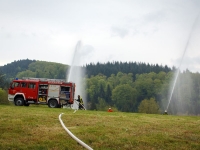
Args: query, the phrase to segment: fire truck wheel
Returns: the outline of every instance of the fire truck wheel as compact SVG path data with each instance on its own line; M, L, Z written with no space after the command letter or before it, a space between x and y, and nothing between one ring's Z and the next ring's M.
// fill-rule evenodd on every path
M49 100L48 105L50 108L57 108L58 107L58 103L57 100Z
M15 100L15 105L18 106L23 106L24 105L24 101L22 97L21 99L20 97Z

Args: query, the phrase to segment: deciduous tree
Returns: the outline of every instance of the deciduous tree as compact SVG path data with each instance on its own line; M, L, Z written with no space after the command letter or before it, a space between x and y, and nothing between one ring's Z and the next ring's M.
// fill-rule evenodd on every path
M138 112L140 113L155 114L159 113L159 107L154 98L150 98L150 100L146 99L143 100L140 104L138 108Z

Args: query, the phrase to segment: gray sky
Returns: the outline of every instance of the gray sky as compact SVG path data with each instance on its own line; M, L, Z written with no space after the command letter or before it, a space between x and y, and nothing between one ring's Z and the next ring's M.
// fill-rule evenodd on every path
M80 58L81 64L112 61L118 61L127 62L132 61L163 65L174 66L178 67L185 49L186 51L182 65L182 69L188 68L192 72L200 71L200 17L198 18L200 11L200 0L31 0L0 0L0 67L15 60L26 59L31 59L55 62L71 65L72 60L77 42L81 40L82 46L81 52L75 56ZM186 50L186 44L189 38L191 31L192 33Z

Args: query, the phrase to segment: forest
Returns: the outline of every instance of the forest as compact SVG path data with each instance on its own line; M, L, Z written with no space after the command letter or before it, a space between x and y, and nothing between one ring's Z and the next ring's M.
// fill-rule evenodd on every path
M168 105L169 107L167 111L171 114L188 115L200 115L200 73L193 73L188 70L183 71L179 71L179 75L169 104L169 98L174 81L174 78L178 71L175 67L171 68L157 64L153 65L143 63L131 62L108 62L106 63L91 63L81 67L86 70L85 76L82 76L82 80L86 86L85 90L87 97L87 108L91 110L107 110L109 106L116 111L147 113L163 113ZM66 79L66 71L70 66L58 63L32 60L27 59L25 60L19 60L0 67L0 104L7 104L7 90L9 86L9 82L16 77L20 78L25 77L51 78L54 79Z

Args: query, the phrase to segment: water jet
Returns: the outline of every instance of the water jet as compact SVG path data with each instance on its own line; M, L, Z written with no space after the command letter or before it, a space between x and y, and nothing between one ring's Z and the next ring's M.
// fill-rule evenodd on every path
M78 98L78 94L79 96L80 94L83 99L85 107L86 105L86 93L84 89L85 89L85 85L83 79L85 72L83 67L81 67L82 57L81 51L82 51L81 41L78 41L74 50L73 56L72 57L72 61L69 68L67 69L66 80L68 82L74 82L76 85L75 98ZM77 103L74 103L72 107L72 109L78 109L78 107Z
M176 83L180 72L180 70L182 63L183 59L188 48L189 44L191 40L192 35L194 31L196 25L200 14L196 17L196 18L194 22L190 32L189 35L188 39L185 46L182 57L181 58L180 64L179 65L177 69L176 75L174 79L172 88L168 102L167 106L165 110L164 114L168 112L167 111L169 107L172 97Z

